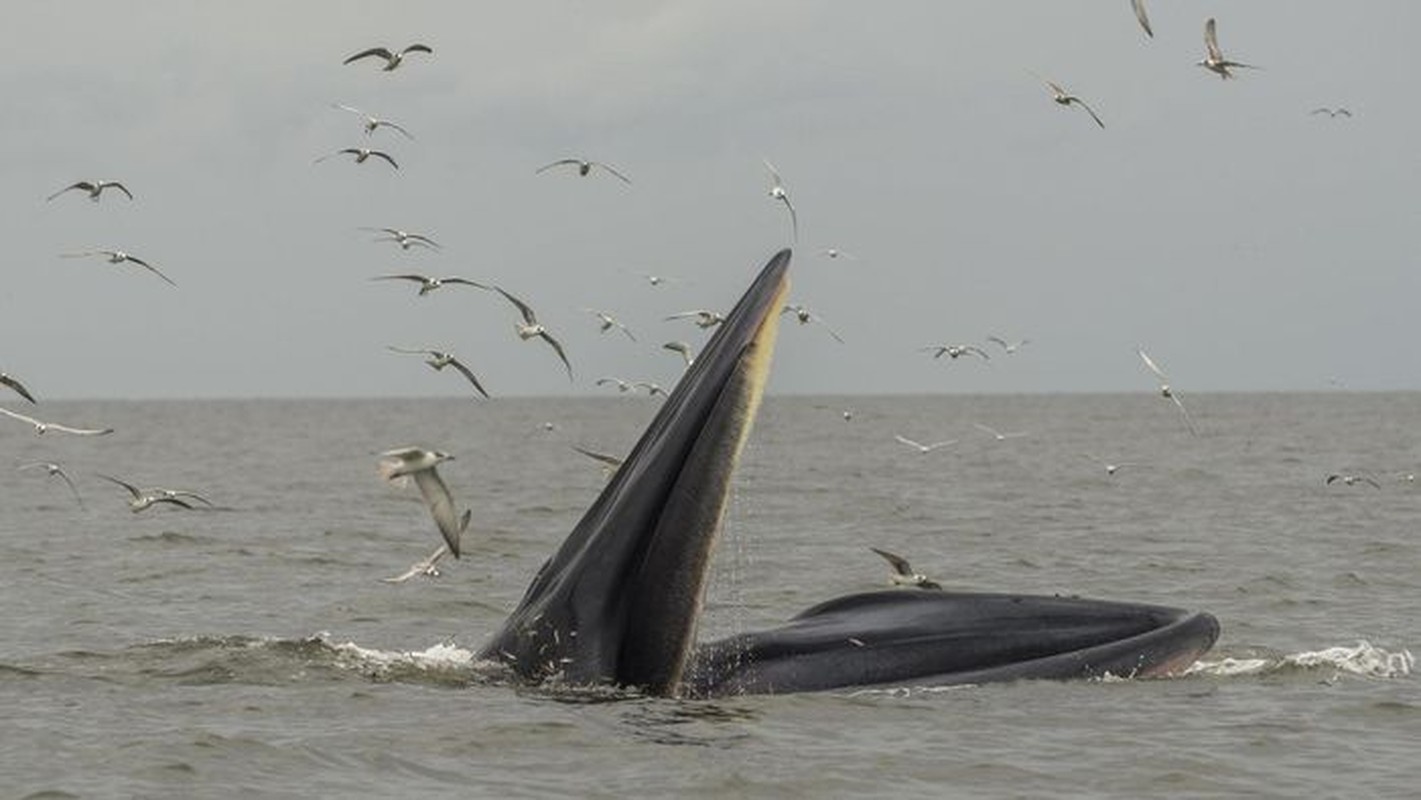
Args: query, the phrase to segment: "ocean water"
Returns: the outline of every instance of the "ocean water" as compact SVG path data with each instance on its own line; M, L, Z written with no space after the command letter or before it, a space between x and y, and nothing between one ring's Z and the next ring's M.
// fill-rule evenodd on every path
M108 438L36 437L19 423L0 426L0 797L534 797L871 797L1414 796L1421 784L1421 700L1411 654L1421 643L1421 487L1404 475L1421 471L1421 394L1336 393L1190 396L1201 436L1190 437L1170 404L1154 395L767 397L741 466L701 630L705 638L772 625L825 598L886 585L887 568L868 546L896 551L951 589L1075 594L1207 609L1222 621L1219 645L1185 675L1168 679L870 689L708 701L654 699L619 692L511 686L472 658L604 483L600 468L569 445L624 453L657 408L652 398L106 402L46 402L45 419L117 428ZM462 560L441 562L442 576L384 583L439 544L418 494L375 477L376 453L408 443L454 452L440 473L474 516ZM124 491L95 475L204 492L216 509L128 511ZM78 485L82 509L59 480L11 466L38 459L61 461ZM957 443L924 455L893 441L894 435ZM1323 484L1329 473L1370 474L1382 486ZM996 442L972 423L1027 435ZM1112 477L1086 454L1124 465Z

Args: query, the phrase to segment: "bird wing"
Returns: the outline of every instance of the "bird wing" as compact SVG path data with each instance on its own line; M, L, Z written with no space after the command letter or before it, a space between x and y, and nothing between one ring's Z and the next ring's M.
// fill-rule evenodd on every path
M573 444L572 449L588 457L613 467L618 467L623 463L623 459L617 457L606 453L595 451Z
M930 450L934 450L957 443L956 439L951 440L945 440L932 443L926 446Z
M461 531L454 507L454 501L447 487L433 466L413 473L413 477L433 517L451 552L457 559L460 555L459 542Z
M687 318L700 317L709 315L711 312L703 310L692 310L690 311L680 312L664 317L668 321Z
M572 158L563 158L542 166L535 170L535 174L541 173L554 167L559 166L573 164L579 164L582 162L578 159Z
M392 121L380 119L374 120L374 127L388 127L397 131L406 136L409 140L414 140L413 135L402 126Z
M1057 98L1069 97L1069 93L1060 85L1050 80L1046 80L1047 85L1052 89Z
M1205 42L1207 51L1210 58L1217 61L1224 60L1217 42L1216 29L1216 23L1214 18L1210 17L1205 24Z
M469 368L456 358L451 356L448 363L461 373L485 399L489 399L489 395Z
M999 437L1004 436L1000 432L986 425L973 422L973 426L995 437Z
M427 283L431 281L428 277L423 275L410 273L411 274L390 274L372 277L370 280L374 281L379 280L407 280L422 283Z
M1344 116L1349 118L1353 116L1349 110L1345 108L1338 108L1333 114L1334 116L1339 115Z
M919 449L923 449L924 445L901 435L895 434L895 440L906 445Z
M490 286L456 276L441 279L443 284L454 284L467 285L486 290L490 289Z
M402 583L417 575L424 574L429 574L434 565L449 551L447 544L441 543L437 549L426 558L412 565L403 573L399 575L382 579L383 582L392 583Z
M840 335L831 327L821 319L811 314L811 321L817 322L837 341L842 344L844 341Z
M374 47L359 52L346 58L342 63L346 65L350 64L358 60L371 56L378 56L388 60L393 59L393 54L387 49L383 47Z
M1074 102L1087 111L1097 124L1103 129L1105 127L1102 120L1092 108L1082 100L1078 98L1074 98Z
M985 360L990 360L990 355L980 348L972 345L964 346L964 351L976 354Z
M782 187L782 181L779 173L773 164L766 158L762 157L762 161L770 173L774 186L778 186Z
M435 351L431 349L410 349L387 345L386 349L396 353L424 355L434 355Z
M78 435L85 435L90 436L107 435L114 432L113 428L91 429L77 428L55 423L46 423L47 429Z
M417 233L410 233L406 232L403 237L415 243L428 246L436 249L440 249L443 247L429 237L425 235Z
M886 560L893 568L898 575L909 576L913 574L912 569L908 561L902 557L893 553L874 547L870 547L871 550Z
M213 507L216 505L200 494L196 492L188 490L163 490L164 497L190 498L199 502L209 507Z
M1167 377L1162 370L1150 357L1142 348L1137 348L1137 352L1148 369L1152 372L1162 381L1167 382Z
M128 490L134 499L142 498L142 494L139 489L133 485L114 477L101 473L97 473L98 477L105 479L122 487Z
M1170 398L1180 411L1187 428L1192 435L1197 436L1197 430L1187 410L1179 397L1177 392L1171 391Z
M371 115L360 109L346 105L337 103L333 103L331 107L352 113L367 119L372 119Z
M127 256L126 260L139 265L143 267L170 284L176 288L177 284L155 267L148 263L136 257Z
M604 163L598 162L592 162L592 163L613 175L629 185L632 183L629 178L614 168Z
M4 373L0 373L0 383L8 387L33 404L38 403L33 396L21 382L9 375Z
M109 181L102 184L102 188L113 187L122 191L130 200L134 199L132 193L121 183L117 181Z
M1149 37L1153 37L1152 29L1148 18L1143 0L1131 0L1131 4L1138 22Z
M522 301L498 286L492 287L517 307L525 322L530 325L537 324L536 316L532 308Z
M385 160L394 168L398 170L399 166L393 158L385 152L377 150L371 150L368 155L380 157Z
M573 371L570 363L561 344L544 329L537 335L546 341L555 351L566 367L570 380L573 380Z
M70 185L45 198L47 202L56 198L66 192L75 189L82 189L87 191L91 189L93 185L85 181L81 181Z
M792 226L792 235L795 241L797 241L797 214L787 194L782 194L781 199L786 206L791 216Z
M420 52L432 54L433 50L429 46L419 43L408 45L401 53Z
M193 506L180 498L168 495L163 495L150 498L152 503L167 503L179 506L186 509L192 510Z

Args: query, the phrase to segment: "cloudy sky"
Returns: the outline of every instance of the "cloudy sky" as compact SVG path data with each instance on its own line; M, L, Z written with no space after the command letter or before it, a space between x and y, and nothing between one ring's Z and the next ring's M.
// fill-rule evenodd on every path
M793 243L785 210L767 195L766 156L778 166L800 217L792 293L845 338L839 345L818 325L784 327L770 391L804 393L1133 391L1153 386L1133 349L1143 344L1183 390L1419 389L1417 228L1421 228L1421 114L1414 101L1421 6L1407 2L1152 2L1155 39L1145 38L1124 0L852 3L730 0L696 2L344 3L39 2L7 3L0 225L6 242L0 309L0 367L48 398L451 395L465 391L458 377L384 351L386 345L439 347L460 354L494 395L593 394L603 374L673 383L681 367L661 342L705 339L695 326L662 318L694 307L726 310L773 251ZM369 278L408 270L496 283L527 300L564 344L578 374L573 384L545 346L513 336L514 309L495 294L454 286L420 299L411 286ZM937 362L917 348L936 343L984 343L988 334L1033 342L1011 357ZM1201 69L1203 20L1214 15L1225 55L1264 67L1226 83ZM393 72L341 59L368 46L431 45ZM362 225L426 231L445 247L430 253L374 242ZM93 248L125 249L165 271L177 289L132 266L58 255ZM567 155L607 161L632 178L630 187L605 174L534 170ZM363 133L358 119L330 105L345 102L402 123L416 138ZM78 192L44 199L77 179L121 179L137 199L108 193L95 205ZM1058 81L1093 104L1107 126L1054 103L1038 75ZM379 161L314 160L345 146L379 146L399 160L398 173ZM626 321L639 341L599 333L586 307L604 308ZM1315 107L1344 105L1351 119L1309 115ZM653 288L643 272L675 279ZM856 258L826 259L831 246Z

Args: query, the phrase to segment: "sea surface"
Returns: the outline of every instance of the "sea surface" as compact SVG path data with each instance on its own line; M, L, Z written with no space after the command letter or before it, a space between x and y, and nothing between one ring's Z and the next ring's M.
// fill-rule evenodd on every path
M899 552L950 589L1077 594L1210 610L1222 623L1220 643L1185 675L1168 679L1020 683L957 688L893 687L700 701L649 698L623 692L512 686L473 658L604 483L602 469L569 445L625 453L660 401L626 397L586 399L45 402L40 417L73 425L115 427L111 437L36 436L21 423L0 422L0 797L1104 797L1411 797L1421 790L1421 695L1411 654L1421 648L1421 486L1404 476L1421 470L1421 393L1189 395L1199 436L1190 436L1171 403L1155 395L767 397L741 464L700 634L705 638L772 625L825 598L885 586L889 571L868 546ZM456 454L440 471L458 500L474 512L462 560L441 562L442 576L385 583L440 542L417 492L378 479L377 453L411 443ZM202 492L216 508L127 510L125 491L95 475ZM83 508L59 479L13 467L37 459L61 461L78 486ZM918 441L959 440L925 455L896 442L895 433ZM1324 485L1330 473L1367 474L1381 484ZM1027 435L996 441L972 423Z

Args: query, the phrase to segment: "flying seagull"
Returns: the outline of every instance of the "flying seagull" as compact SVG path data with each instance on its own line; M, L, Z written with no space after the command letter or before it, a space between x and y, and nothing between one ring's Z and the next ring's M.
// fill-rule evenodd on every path
M608 385L614 385L620 393L625 393L631 391L635 388L634 384L623 379L613 376L605 376L597 379L595 385L599 386Z
M342 63L347 65L364 58L374 56L382 58L387 62L381 71L392 71L398 68L402 63L405 55L412 52L418 52L430 54L434 53L431 48L424 44L414 43L395 53L385 47L374 47L361 51L346 58Z
M369 280L375 281L392 280L402 280L415 282L421 284L417 295L422 296L448 285L467 285L486 290L490 289L490 286L456 276L442 277L431 277L415 273L408 273L404 274L390 274L373 277Z
M443 248L431 238L425 235L394 228L382 227L362 227L361 230L380 232L388 235L374 238L374 241L391 241L397 243L403 250L407 250L416 245L430 249L438 250Z
M1008 439L1023 437L1029 435L1025 432L1002 432L983 424L973 422L973 426L990 435L997 441L1004 441Z
M38 461L19 465L16 469L20 471L43 468L49 477L60 477L67 485L81 509L85 507L74 483L65 472L60 464L53 462Z
M411 349L392 346L387 345L387 349L396 353L428 356L424 362L436 371L441 371L446 367L452 367L462 374L480 395L487 399L489 395L471 370L451 353L432 349Z
M38 403L28 389L17 379L6 373L0 371L0 384L9 388L33 404Z
M1381 488L1380 484L1373 478L1366 476L1361 476L1346 474L1329 474L1325 480L1325 484L1330 485L1335 482L1340 482L1348 486L1352 486L1358 483L1365 483L1370 485L1377 489Z
M956 439L940 441L929 444L923 444L908 438L901 435L895 434L895 440L917 450L921 453L926 454L942 447L948 446L957 443Z
M1217 42L1215 19L1211 17L1206 21L1205 30L1206 57L1196 64L1208 70L1217 74L1224 80L1233 77L1229 70L1231 68L1238 68L1259 69L1256 66L1228 60L1224 58Z
M364 162L372 156L380 158L389 163L394 169L398 170L399 166L391 156L383 151L367 148L348 147L318 158L312 163L318 163L337 155L346 154L354 155L354 162L358 164Z
M857 257L852 254L837 248L832 247L821 250L821 254L828 258L833 259L843 258L847 260L857 260Z
M116 188L132 200L134 195L121 183L117 181L98 180L96 181L78 181L58 191L46 198L47 201L51 201L68 191L78 189L87 192L90 200L96 202L100 199L102 192L108 188Z
M1078 105L1087 112L1102 129L1106 126L1093 109L1080 98L1067 92L1061 85L1049 80L1045 80L1053 93L1053 101L1063 106Z
M352 113L363 118L363 127L367 136L372 135L374 131L381 127L387 127L402 134L407 138L413 140L414 138L405 128L392 121L371 115L364 111L347 105L339 104L331 104L334 108Z
M1088 453L1081 453L1082 457L1086 458L1102 466L1107 475L1113 476L1119 469L1128 466L1132 467L1137 465L1127 462L1118 463L1110 462Z
M620 329L631 341L637 341L630 329L610 314L606 312L586 307L585 311L597 317L599 321L599 332L604 333L613 328Z
M664 283L675 283L676 279L666 276L647 273L637 273L645 278L651 286L656 287Z
M386 481L408 476L414 479L449 550L456 558L460 557L460 537L467 523L457 518L453 498L436 469L437 465L453 459L452 455L439 451L431 451L416 447L406 447L383 452L378 463L378 472Z
M768 192L770 197L783 203L791 216L793 240L797 242L797 216L784 186L780 175L769 159L761 158L770 174L772 181L772 185Z
M1144 0L1131 0L1131 4L1136 17L1140 25L1148 36L1152 38L1153 34L1151 26L1145 9Z
M687 367L691 366L694 360L692 353L691 348L687 343L679 341L666 342L662 345L663 349L669 350L677 353L681 355Z
M536 337L541 338L551 346L566 367L570 382L573 378L572 368L562 346L538 321L532 308L500 287L492 287L517 307L523 319L523 324L515 324L515 330L520 339L525 340Z
M1335 109L1324 107L1320 107L1311 111L1309 115L1327 114L1330 118L1334 118L1341 116L1350 118L1354 115L1345 107L1339 107Z
M101 249L86 252L61 254L61 257L68 258L86 257L98 255L105 256L110 264L133 263L146 269L176 288L177 284L151 264L139 258L120 250L113 250Z
M1013 343L1008 342L1000 337L991 335L986 337L987 341L997 344L1001 347L1006 354L1014 354L1022 347L1029 343L1030 339L1022 339Z
M807 307L799 304L792 304L783 307L781 314L790 313L794 314L797 321L802 325L812 322L816 322L823 326L832 338L841 343L844 341L841 336L816 315L811 312Z
M659 384L652 382L636 382L632 385L636 388L643 388L647 390L649 396L653 397L660 393L664 398L668 394Z
M49 423L0 407L0 414L22 421L34 426L36 434L41 435L49 431L53 431L90 436L104 435L113 433L113 428L93 429L85 429L75 428L55 423Z
M190 493L177 490L155 489L141 490L132 484L111 476L101 473L97 475L124 488L131 494L128 503L130 509L134 514L145 510L158 503L164 503L178 506L192 511L193 506L182 498Z
M868 548L883 558L890 564L894 571L890 578L891 585L914 587L929 590L942 590L941 585L922 574L914 572L910 564L905 558L890 552L874 547Z
M1192 435L1197 435L1197 431L1190 416L1181 400L1170 386L1165 374L1143 349L1137 347L1137 352L1146 366L1157 378L1160 385L1160 395L1172 401L1180 412L1187 428Z
M990 356L983 350L973 345L964 345L942 344L940 345L931 345L919 348L920 351L933 352L934 359L940 359L944 354L955 360L964 355L977 355L985 361L990 361Z
M630 186L631 182L627 176L611 166L601 162L585 160L574 158L563 158L542 166L535 170L535 175L555 167L569 165L575 165L580 176L586 177L594 166L604 170Z
M693 318L696 325L704 330L720 324L724 321L725 317L717 311L698 309L673 314L666 317L667 321Z

